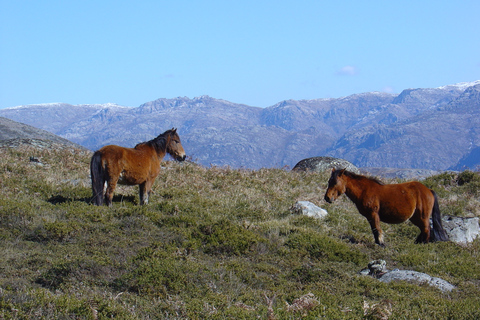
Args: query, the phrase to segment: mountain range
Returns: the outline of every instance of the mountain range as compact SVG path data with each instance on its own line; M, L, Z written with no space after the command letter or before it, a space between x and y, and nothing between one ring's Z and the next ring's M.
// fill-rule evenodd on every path
M114 144L131 147L140 142L148 140L173 127L178 128L182 143L190 157L199 164L251 168L293 166L302 159L317 156L328 156L345 159L360 167L418 168L436 170L461 170L466 168L475 169L480 165L480 81L463 83L434 88L405 89L399 94L373 92L356 94L340 98L305 100L286 100L266 108L254 107L205 96L193 98L181 97L170 99L160 99L143 104L138 107L125 107L113 104L74 105L59 103L20 106L0 110L0 116L48 131L90 149L95 150L107 144Z

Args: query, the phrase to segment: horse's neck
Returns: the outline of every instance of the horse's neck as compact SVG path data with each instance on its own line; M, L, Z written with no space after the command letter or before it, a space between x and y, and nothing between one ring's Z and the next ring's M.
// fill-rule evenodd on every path
M165 156L167 152L166 153L166 148L164 149L152 148L154 152L160 160L161 161Z
M157 155L160 160L164 158L167 153L167 145L168 145L170 141L170 137L168 135L165 139L164 144L157 144L158 147L154 147L153 149L155 150Z
M166 148L164 149L155 148L154 146L145 144L140 144L135 147L137 150L149 153L153 156L157 156L160 160L164 158L166 154Z
M356 180L348 176L348 180L346 185L346 189L345 193L349 199L350 199L355 203L360 200L361 196L362 193L364 189L363 185L363 181Z

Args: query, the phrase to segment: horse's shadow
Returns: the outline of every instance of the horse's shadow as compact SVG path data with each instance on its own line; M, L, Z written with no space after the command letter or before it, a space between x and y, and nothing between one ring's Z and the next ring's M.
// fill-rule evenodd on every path
M89 204L93 204L93 198L91 197L84 197L78 198L66 197L62 195L54 195L46 201L54 205L63 204L69 202L83 202ZM135 204L138 204L138 201L134 195L123 195L119 194L121 195L114 195L112 202L116 203L127 202Z

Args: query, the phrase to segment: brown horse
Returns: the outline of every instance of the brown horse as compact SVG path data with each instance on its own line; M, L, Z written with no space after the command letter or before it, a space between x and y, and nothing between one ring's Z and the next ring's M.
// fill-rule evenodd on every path
M149 141L137 144L134 148L126 148L114 145L108 145L95 152L92 157L90 166L91 174L93 197L93 202L97 205L102 205L104 197L107 205L111 206L112 202L113 194L117 184L134 185L139 185L139 190L140 204L147 204L150 192L153 184L160 171L160 164L167 152L177 160L181 161L185 160L185 152L181 144L180 139L175 129L171 129ZM107 181L107 188L104 196L103 195L105 183Z
M384 184L373 178L369 178L344 170L337 170L333 169L324 199L331 204L336 198L345 193L349 199L353 201L359 212L369 221L376 243L384 247L383 235L380 225L380 221L391 224L397 224L409 220L420 229L420 235L416 238L416 243L434 241L448 241L448 237L442 225L437 196L434 191L416 181L397 184ZM430 228L430 216L433 221L433 229Z

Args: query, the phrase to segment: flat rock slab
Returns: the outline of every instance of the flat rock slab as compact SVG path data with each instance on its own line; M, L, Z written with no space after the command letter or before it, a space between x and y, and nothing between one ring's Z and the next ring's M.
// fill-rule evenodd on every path
M429 275L424 273L408 270L394 270L387 272L378 279L383 282L388 283L392 281L407 281L419 283L425 283L432 286L436 287L443 292L449 292L456 288L455 286L444 280L436 277L432 277Z

